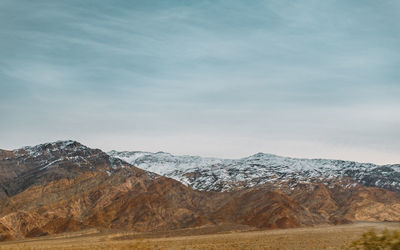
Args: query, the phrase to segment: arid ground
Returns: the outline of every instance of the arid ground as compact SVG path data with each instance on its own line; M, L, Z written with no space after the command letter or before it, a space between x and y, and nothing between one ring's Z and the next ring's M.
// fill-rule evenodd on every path
M334 226L321 226L309 228L287 229L283 229L259 231L226 231L222 233L213 233L213 228L204 227L192 230L184 230L146 234L140 234L132 232L101 232L94 230L90 230L74 233L55 235L0 243L0 249L343 249L351 242L359 237L362 233L374 228L378 231L385 229L400 229L400 224L396 223L381 223L361 222L353 224Z

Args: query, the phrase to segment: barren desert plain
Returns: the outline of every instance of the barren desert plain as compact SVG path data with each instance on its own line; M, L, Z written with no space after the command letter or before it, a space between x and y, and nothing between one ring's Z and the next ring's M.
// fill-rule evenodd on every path
M97 230L90 230L74 233L66 233L57 235L2 242L0 245L0 249L13 249L17 250L28 249L348 249L352 241L358 239L362 233L366 232L373 229L378 232L385 229L393 230L400 229L400 223L395 223L383 222L379 223L369 222L360 222L352 224L331 226L321 226L305 228L265 230L263 231L249 229L237 229L231 230L227 227L218 228L205 226L200 228L193 229L151 233L119 232L101 232ZM215 231L224 229L228 231L216 233Z

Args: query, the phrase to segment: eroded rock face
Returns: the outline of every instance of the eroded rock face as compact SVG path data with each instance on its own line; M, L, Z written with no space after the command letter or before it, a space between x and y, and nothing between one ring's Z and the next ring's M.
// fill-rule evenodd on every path
M227 192L201 191L195 190L177 181L136 167L120 159L115 158L97 149L91 149L73 141L60 141L11 151L0 150L0 240L32 237L91 228L107 228L142 231L167 230L214 224L246 225L258 228L282 228L308 226L312 225L346 223L357 220L385 221L397 221L400 216L400 202L399 193L386 189L366 186L351 177L345 177L338 179L321 180L317 178L306 181L295 180L288 178L279 182L266 182L250 187L240 186Z

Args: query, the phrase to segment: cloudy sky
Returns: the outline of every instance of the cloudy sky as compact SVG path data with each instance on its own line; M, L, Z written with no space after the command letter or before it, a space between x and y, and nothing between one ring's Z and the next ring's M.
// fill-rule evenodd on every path
M400 1L348 1L281 1L201 1L197 0L145 1L1 0L0 5L0 148L9 149L63 139L73 139L89 146L104 149L162 151L183 154L237 158L260 152L299 157L348 159L365 162L386 163L400 163Z

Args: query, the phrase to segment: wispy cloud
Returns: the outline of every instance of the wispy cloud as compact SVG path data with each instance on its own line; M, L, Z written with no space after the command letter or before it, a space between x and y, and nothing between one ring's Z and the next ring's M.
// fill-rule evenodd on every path
M157 1L138 2L134 1L6 1L0 3L0 113L3 118L0 124L0 137L3 147L9 148L63 138L77 139L94 146L109 149L123 145L127 149L160 150L184 153L237 157L260 151L289 155L340 158L386 162L400 161L396 153L400 149L397 117L400 110L399 55L400 30L397 1L300 1Z

